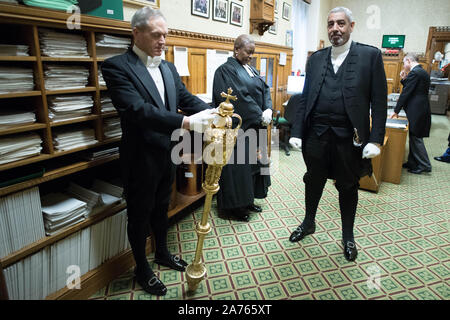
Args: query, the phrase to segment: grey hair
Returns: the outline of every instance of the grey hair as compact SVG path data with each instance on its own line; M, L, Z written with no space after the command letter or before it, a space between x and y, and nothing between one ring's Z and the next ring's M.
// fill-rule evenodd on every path
M353 16L352 11L345 7L336 7L329 12L328 17L333 13L344 12L346 16L350 23L354 22L353 21Z
M131 20L131 25L132 29L137 28L143 28L147 27L149 19L159 18L160 17L166 20L160 10L156 10L149 7L143 7L135 12Z
M248 45L249 44L255 44L255 42L253 38L248 35L244 34L243 34L239 36L238 36L235 41L234 44L234 49L236 50Z
M404 59L408 59L414 62L419 62L419 59L418 54L411 52L405 55Z

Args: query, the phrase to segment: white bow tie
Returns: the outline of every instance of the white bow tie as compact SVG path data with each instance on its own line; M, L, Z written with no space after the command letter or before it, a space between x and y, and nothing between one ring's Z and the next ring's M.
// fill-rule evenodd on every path
M162 60L162 57L160 56L156 56L152 58L153 57L148 56L147 65L148 68L158 68Z

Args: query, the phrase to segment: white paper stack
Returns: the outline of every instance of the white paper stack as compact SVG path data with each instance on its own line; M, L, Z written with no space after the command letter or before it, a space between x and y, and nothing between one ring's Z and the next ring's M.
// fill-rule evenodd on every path
M45 234L41 211L41 205L38 186L26 190L9 195L0 199L0 258L8 255L44 237Z
M29 56L29 46L25 45L18 45L4 44L0 44L0 56Z
M131 39L129 38L119 37L106 34L96 34L96 49L97 57L102 58L106 58L121 54L125 52L131 44Z
M112 138L121 137L122 135L122 131L121 127L120 118L116 117L112 118L109 118L104 120L104 134L106 138Z
M51 121L55 122L73 119L91 114L92 114L92 109L94 102L91 95L66 95L64 96L51 96L48 98L49 106L49 117Z
M89 128L77 127L75 128L72 127L68 128L59 128L54 130L54 145L56 150L63 151L68 150L80 147L92 145L98 142L95 138L95 134L94 129Z
M101 111L102 113L111 112L116 110L114 106L110 97L106 95L103 95L101 98Z
M104 194L110 195L116 198L122 198L123 194L123 188L114 184L109 183L98 179L95 179L93 183L92 190L93 190L103 195ZM105 199L102 200L105 201Z
M8 67L0 66L0 94L8 93L13 92L17 92L30 91L34 89L34 81L33 70L29 68L12 67Z
M117 154L119 154L119 147L112 147L114 148L103 149L105 150L93 151L89 151L82 155L82 158L90 161L95 160L96 160L107 157Z
M101 69L99 69L98 72L98 81L100 86L106 86L106 83L103 77L103 75Z
M87 44L85 38L81 35L64 32L58 32L50 29L40 28L39 31L39 36L40 44L42 55L52 57L71 57L75 58L84 57L89 57L87 50Z
M44 224L47 235L52 235L65 228L73 225L85 219L87 212L87 203L74 198L68 195L61 193L50 193L42 198L42 210L44 218Z
M25 134L20 134L9 136L5 138L0 138L0 164L8 163L11 162L39 155L42 149L41 145L42 141L41 137L35 133L29 133Z
M36 121L36 114L33 112L26 112L24 111L20 112L16 110L5 108L4 110L0 110L0 125L3 126L10 126L28 124L35 123Z
M75 89L84 88L88 85L89 69L83 66L55 65L48 64L44 66L45 89L49 90L66 89Z

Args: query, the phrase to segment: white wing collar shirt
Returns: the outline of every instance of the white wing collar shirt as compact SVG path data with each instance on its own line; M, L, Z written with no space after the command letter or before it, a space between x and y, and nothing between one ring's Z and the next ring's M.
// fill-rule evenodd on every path
M134 45L132 50L140 59L145 65L157 88L161 98L165 105L165 90L163 78L160 70L159 66L162 60L162 56L149 57L145 52L140 49L135 45Z
M340 67L344 61L348 54L352 43L352 41L351 36L348 41L343 45L338 47L332 46L331 53L331 60L333 67L335 73L337 73Z

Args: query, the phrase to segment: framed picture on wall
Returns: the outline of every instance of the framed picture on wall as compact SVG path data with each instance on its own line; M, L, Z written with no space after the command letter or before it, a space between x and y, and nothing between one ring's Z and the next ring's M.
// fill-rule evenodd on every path
M292 47L293 45L293 30L287 30L286 33L286 38L285 45L288 47Z
M268 32L272 34L275 34L276 36L277 32L278 18L275 17L274 20L274 24L270 26Z
M224 22L228 22L228 0L213 0L214 5L213 6L213 16L212 14L213 20L215 20Z
M275 0L274 9L274 13L277 14L278 12L278 0Z
M283 2L283 6L282 17L287 20L289 21L290 20L291 10L291 5L285 2Z
M192 0L191 14L194 15L200 16L205 18L209 18L210 14L210 1L208 0Z
M123 0L124 5L125 4L137 6L141 7L145 6L149 6L155 8L159 8L160 4L160 0Z
M243 22L243 6L236 3L232 2L230 8L230 23L234 25L241 26L242 26Z

